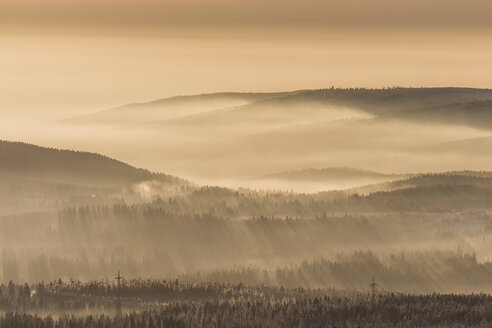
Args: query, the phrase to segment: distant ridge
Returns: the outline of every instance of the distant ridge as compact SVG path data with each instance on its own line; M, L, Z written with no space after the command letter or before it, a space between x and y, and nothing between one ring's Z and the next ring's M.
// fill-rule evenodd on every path
M345 167L330 167L328 168L310 168L298 170L283 172L264 176L264 178L269 179L301 180L344 180L360 178L402 178L408 175L392 174L388 174L371 171Z
M227 124L233 121L236 112L238 119L255 121L264 116L269 117L267 107L272 106L277 109L284 107L287 115L289 106L304 106L307 111L312 106L321 108L330 106L356 109L379 118L395 118L415 121L466 125L483 129L492 129L492 90L457 87L410 88L395 87L380 89L352 88L337 88L306 90L272 93L241 93L229 92L206 94L191 96L179 96L155 100L150 102L136 103L73 118L65 121L69 123L86 124L136 124L158 122L201 114L206 115L210 112L211 116L207 121ZM222 113L216 112L223 109L231 109ZM306 111L306 116L313 113ZM206 117L200 117L207 122Z
M351 192L365 194L373 192L388 192L406 189L424 188L440 186L454 186L460 187L469 186L477 188L492 188L492 172L488 171L481 171L463 170L461 171L435 172L429 173L424 173L409 175L405 178L397 179L392 181L353 188L348 191Z

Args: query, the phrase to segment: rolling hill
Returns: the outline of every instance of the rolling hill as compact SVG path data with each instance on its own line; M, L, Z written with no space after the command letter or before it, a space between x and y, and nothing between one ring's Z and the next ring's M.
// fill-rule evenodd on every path
M41 147L29 144L17 142L0 141L0 175L56 183L61 183L91 186L102 186L106 187L121 186L151 180L157 180L164 183L173 184L185 183L184 181L175 177L158 173L153 173L147 170L139 169L124 163L99 154L92 153Z
M186 180L171 176L140 169L102 155L91 153L40 147L29 144L17 142L0 141L0 215L24 212L57 209L67 206L80 206L90 204L96 204L105 205L123 201L141 201L149 195L166 194L189 184Z

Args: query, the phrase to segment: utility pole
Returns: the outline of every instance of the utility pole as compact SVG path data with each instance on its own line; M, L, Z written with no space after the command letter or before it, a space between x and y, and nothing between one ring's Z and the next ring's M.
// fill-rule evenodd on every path
M122 314L121 305L121 280L124 278L120 275L120 271L118 269L118 276L113 279L116 279L117 281L117 294L116 313L116 317L121 318Z
M371 287L372 293L372 298L371 300L373 308L375 305L376 294L376 290L377 284L375 283L375 279L373 275L372 282L369 286Z

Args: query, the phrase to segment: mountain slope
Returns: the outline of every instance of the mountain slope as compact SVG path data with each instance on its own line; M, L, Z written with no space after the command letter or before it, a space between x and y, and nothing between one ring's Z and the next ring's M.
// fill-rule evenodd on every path
M40 147L29 144L17 142L0 141L0 175L42 181L93 186L115 186L131 184L148 180L156 180L171 184L183 183L184 181L171 176L155 173L142 169L138 169L129 165L102 155L91 153Z
M25 143L0 141L0 216L36 211L43 211L58 210L64 207L94 205L105 206L122 202L139 202L154 196L174 195L186 186L190 185L187 181L168 175L151 172L143 169L139 169L118 161L98 154L40 147Z

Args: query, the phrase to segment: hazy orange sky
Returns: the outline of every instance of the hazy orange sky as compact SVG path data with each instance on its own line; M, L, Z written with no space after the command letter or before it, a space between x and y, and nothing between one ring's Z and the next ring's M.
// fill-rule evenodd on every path
M175 95L222 91L272 91L339 86L343 87L424 86L464 86L492 88L492 2L455 0L406 1L398 0L255 1L195 0L176 1L138 0L127 1L105 0L1 0L0 5L0 117L29 117L53 120L128 103Z

